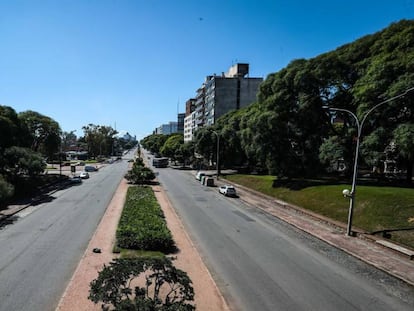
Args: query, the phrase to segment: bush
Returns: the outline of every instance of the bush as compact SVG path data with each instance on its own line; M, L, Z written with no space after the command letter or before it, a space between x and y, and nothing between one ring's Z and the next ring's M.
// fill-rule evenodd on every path
M146 258L125 259L114 259L108 266L104 266L103 270L99 272L98 278L91 282L89 299L96 303L102 302L102 310L141 310L145 311L160 310L170 311L177 310L187 311L195 310L195 307L187 302L194 300L194 292L191 284L191 280L185 272L174 267L170 259L166 258ZM145 275L145 278L139 278L140 275ZM137 285L131 289L131 284Z
M160 251L166 253L171 252L175 250L175 245L171 233L166 224L163 213L155 197L151 188L147 187L129 187L125 203L116 234L117 239L117 243L120 248Z
M7 200L8 199L13 196L14 192L14 186L6 181L3 177L3 176L0 175L0 206L2 206Z
M155 179L155 175L153 171L149 168L144 166L142 159L138 158L134 163L132 167L125 176L125 177L130 183L137 184L143 184L148 183L154 179Z

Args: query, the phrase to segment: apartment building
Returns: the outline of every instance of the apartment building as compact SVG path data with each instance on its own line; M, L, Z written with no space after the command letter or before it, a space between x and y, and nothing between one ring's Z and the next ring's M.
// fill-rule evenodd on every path
M168 135L173 133L177 133L177 130L178 122L170 122L167 124L163 124L156 128L154 132L154 134L161 134Z
M185 117L184 122L184 142L187 142L192 141L195 127L196 117L196 112L194 111L189 114L189 115Z
M255 101L260 84L263 82L263 78L252 78L248 76L249 72L249 64L242 63L238 63L229 68L228 72L217 75L213 75L207 76L203 84L196 92L197 94L194 100L194 115L190 117L186 114L187 121L185 127L193 126L191 130L188 127L183 130L188 133L193 133L199 127L213 125L218 118L230 111L242 108L249 105ZM186 141L192 140L192 136L188 135Z

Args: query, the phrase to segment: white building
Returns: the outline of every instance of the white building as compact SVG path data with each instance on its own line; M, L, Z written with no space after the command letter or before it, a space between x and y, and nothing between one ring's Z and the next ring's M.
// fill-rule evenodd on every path
M184 119L184 142L188 142L192 140L196 122L196 113L195 111L191 113Z

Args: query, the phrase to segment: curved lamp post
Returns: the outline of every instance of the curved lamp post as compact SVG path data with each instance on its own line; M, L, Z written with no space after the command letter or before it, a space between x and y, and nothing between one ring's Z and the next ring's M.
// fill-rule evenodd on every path
M347 232L345 233L349 236L353 236L352 229L352 225L353 211L356 193L356 187L358 167L358 161L360 142L362 130L365 121L370 113L379 107L394 100L404 96L408 93L414 90L414 87L413 87L400 94L381 102L373 107L364 114L361 123L357 116L352 112L350 110L339 108L324 106L322 108L335 111L340 111L345 112L351 115L354 119L356 123L357 129L357 139L356 143L354 163L353 172L352 185L351 190L345 189L342 192L344 196L350 199L348 215Z
M217 159L216 161L217 177L217 181L219 178L219 140L220 136L219 135L216 131L211 131L216 135L217 139L217 157L216 155Z

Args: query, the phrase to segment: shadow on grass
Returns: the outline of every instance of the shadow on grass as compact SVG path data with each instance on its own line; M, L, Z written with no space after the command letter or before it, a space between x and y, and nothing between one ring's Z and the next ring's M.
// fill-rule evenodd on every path
M290 190L299 190L310 187L321 186L347 184L351 185L352 181L351 178L320 178L318 179L275 179L272 184L272 188L281 188L279 187L287 188ZM365 186L386 187L410 188L414 188L414 184L405 181L399 180L380 180L372 178L362 178L357 180L357 184Z

